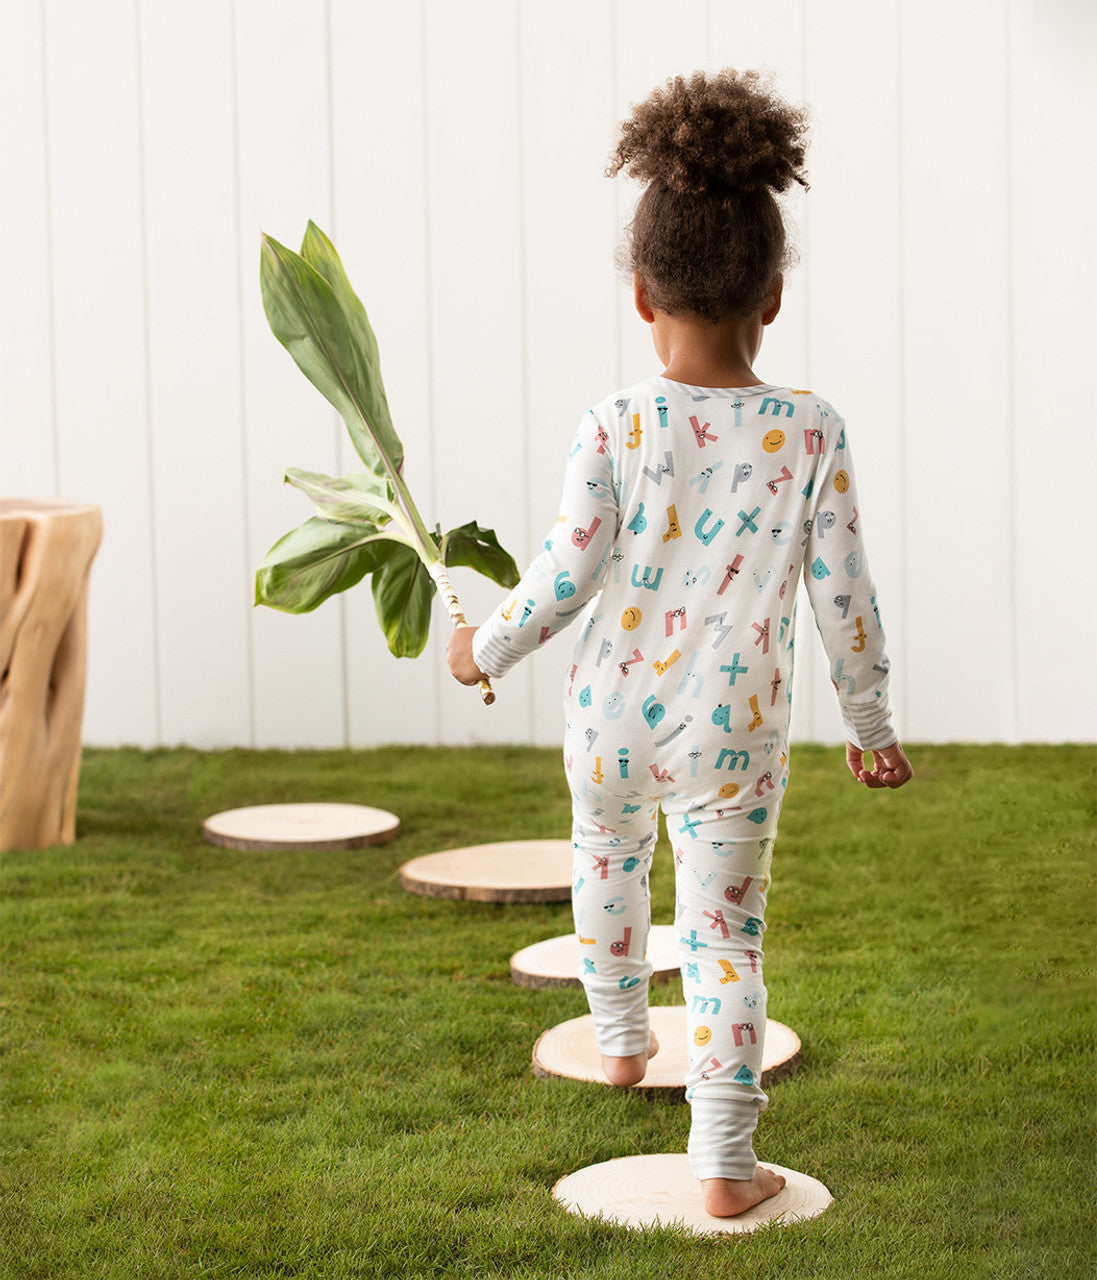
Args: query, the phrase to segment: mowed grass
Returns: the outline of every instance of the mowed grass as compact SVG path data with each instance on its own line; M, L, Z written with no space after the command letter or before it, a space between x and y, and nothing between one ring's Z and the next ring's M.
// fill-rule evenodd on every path
M534 1079L529 1054L541 1030L586 1011L579 990L529 991L509 981L508 957L522 945L571 930L568 905L483 905L418 898L399 888L398 866L422 852L501 839L568 837L569 805L557 752L525 748L415 749L299 753L90 750L84 758L76 845L1 858L0 1273L4 1278L303 1277L798 1277L1091 1279L1097 1272L1094 1232L1094 874L1097 750L1090 747L915 747L916 782L900 793L866 793L846 776L840 751L797 747L776 851L766 947L771 1014L803 1038L803 1068L774 1087L757 1143L761 1157L820 1177L837 1201L819 1220L744 1237L698 1239L671 1228L636 1233L565 1213L551 1200L551 1186L568 1171L619 1156L685 1150L688 1107L578 1083ZM293 800L355 801L394 810L403 822L396 842L342 853L235 853L203 843L200 822L220 808ZM656 923L673 920L673 875L665 837L652 880ZM680 1003L680 983L653 988L657 1003Z

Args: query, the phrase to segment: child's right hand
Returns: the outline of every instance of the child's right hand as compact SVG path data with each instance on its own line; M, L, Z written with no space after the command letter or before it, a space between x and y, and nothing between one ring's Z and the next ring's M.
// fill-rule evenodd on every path
M475 662L472 655L472 646L473 638L478 628L473 626L464 625L454 629L447 642L447 658L451 673L457 681L465 685L473 685L486 678Z
M871 771L866 767L864 751L847 740L846 747L847 764L854 778L870 788L898 788L913 778L913 769L906 757L901 744L897 741L889 746L872 750L873 764Z

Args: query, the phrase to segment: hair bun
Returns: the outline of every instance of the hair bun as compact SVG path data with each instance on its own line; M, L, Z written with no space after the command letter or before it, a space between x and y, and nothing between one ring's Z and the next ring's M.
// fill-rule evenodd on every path
M607 172L611 177L624 168L630 176L687 195L744 193L767 188L781 193L793 182L808 186L804 172L807 113L776 98L759 72L727 69L711 75L699 71L687 78L674 76L637 106L622 126L621 137Z

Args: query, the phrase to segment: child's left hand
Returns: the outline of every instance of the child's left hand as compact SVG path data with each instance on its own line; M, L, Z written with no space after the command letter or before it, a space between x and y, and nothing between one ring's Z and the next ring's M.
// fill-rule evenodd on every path
M873 789L885 787L895 789L904 785L913 777L913 770L899 741L886 747L872 750L873 768L868 770L864 752L854 744L846 741L846 761L851 773L860 782Z
M449 667L454 678L464 685L474 685L486 678L486 674L479 669L472 657L472 642L478 628L473 626L462 626L453 630L447 642L446 650Z

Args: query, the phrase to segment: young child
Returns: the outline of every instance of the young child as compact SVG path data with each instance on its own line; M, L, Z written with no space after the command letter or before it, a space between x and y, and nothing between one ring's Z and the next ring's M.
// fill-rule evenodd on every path
M802 577L827 652L845 726L849 770L867 787L900 787L913 776L887 708L888 666L875 590L864 553L850 446L841 416L812 392L759 382L752 369L765 327L778 315L787 249L782 217L774 195L803 178L805 115L773 97L755 72L675 77L636 108L624 125L609 174L625 170L646 183L627 240L637 311L650 327L663 373L611 395L584 415L568 457L560 518L514 593L484 625L455 630L447 647L451 671L462 684L499 676L575 620L580 630L566 678L565 764L573 800L574 916L583 958L581 972L608 1080L621 1086L639 1083L656 1048L648 1023L649 871L661 806L673 848L689 1045L690 1160L709 1214L732 1217L780 1190L784 1179L756 1163L751 1137L767 1100L760 1086L766 999L762 970L765 901L779 810L788 775L788 737L798 581Z

